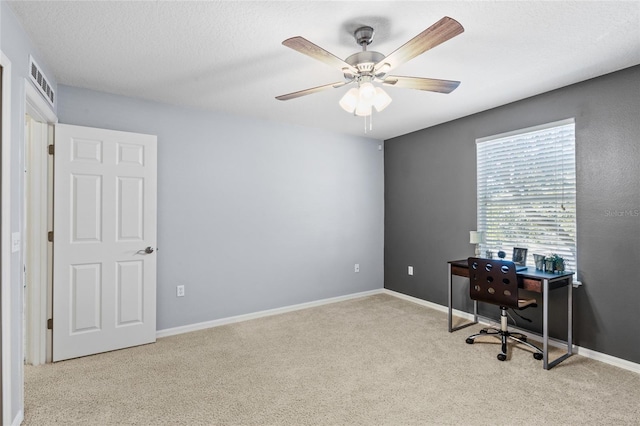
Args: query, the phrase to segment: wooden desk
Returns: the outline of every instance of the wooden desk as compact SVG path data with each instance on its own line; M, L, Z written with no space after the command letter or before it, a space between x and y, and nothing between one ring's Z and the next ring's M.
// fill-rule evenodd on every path
M543 298L543 368L547 370L553 367L567 358L572 355L572 308L573 272L566 272L555 274L538 271L531 265L527 270L518 272L519 284L520 288L534 292L541 293ZM568 290L567 315L567 324L568 329L567 334L567 352L553 361L549 362L548 355L548 342L549 338L548 329L549 291L566 286ZM448 325L449 333L478 323L478 302L474 300L473 316L474 320L456 327L452 327L452 276L469 277L468 264L467 258L462 260L448 261Z

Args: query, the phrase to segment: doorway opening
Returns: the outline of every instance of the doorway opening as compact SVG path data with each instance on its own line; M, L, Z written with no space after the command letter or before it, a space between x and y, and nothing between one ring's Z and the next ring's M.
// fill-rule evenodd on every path
M51 361L52 333L47 327L47 321L51 316L52 284L52 247L47 234L52 231L53 183L53 160L48 147L53 144L53 124L57 122L57 117L28 79L24 80L26 94L25 103L25 121L24 150L25 154L24 225L23 233L25 237L24 273L23 281L25 285L24 303L24 359L27 364L39 365Z
M52 126L37 120L28 113L25 116L25 263L25 304L24 308L25 352L25 360L28 364L39 365L46 362L51 362L51 342L52 334L46 325L51 316L52 284L52 248L47 236L52 227L52 161L48 148L52 143Z

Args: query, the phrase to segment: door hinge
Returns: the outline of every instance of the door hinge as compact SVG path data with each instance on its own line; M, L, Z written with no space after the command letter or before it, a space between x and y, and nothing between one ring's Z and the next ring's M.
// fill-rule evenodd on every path
M53 242L53 231L49 231L47 237L49 242Z
M47 329L52 330L53 328L53 319L48 319L47 322Z
M55 145L51 144L49 145L48 146L48 154L50 155L54 155L54 146Z

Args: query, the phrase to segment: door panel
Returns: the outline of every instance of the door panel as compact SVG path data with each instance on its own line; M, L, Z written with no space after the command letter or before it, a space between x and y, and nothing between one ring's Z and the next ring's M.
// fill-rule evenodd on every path
M71 265L71 296L70 311L72 320L71 323L71 333L74 334L92 331L99 331L101 328L101 319L102 293L101 289L102 265L98 263L97 264Z
M145 253L144 248L156 246L156 137L108 130L57 124L55 131L54 223L54 307L53 360L56 361L153 342L156 331L156 253Z
M117 326L121 326L135 324L139 324L143 322L143 296L144 292L143 273L143 263L140 261L126 261L122 262L118 262L117 298L118 310Z
M126 240L131 241L143 241L144 237L144 204L144 179L132 177L118 177L118 195L117 199L118 205L118 240L122 241Z
M102 239L101 237L102 225L102 176L80 175L72 175L71 212L71 219L73 226L72 242L75 243L87 242L100 243Z

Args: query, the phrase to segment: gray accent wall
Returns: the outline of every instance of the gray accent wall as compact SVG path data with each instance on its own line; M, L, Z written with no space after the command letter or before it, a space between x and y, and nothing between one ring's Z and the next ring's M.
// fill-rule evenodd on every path
M578 278L585 284L574 291L574 342L579 346L636 363L640 363L640 334L636 332L640 318L640 65L386 141L385 148L385 288L447 306L447 261L474 255L474 247L469 242L469 230L476 230L476 162L475 139L573 117L576 125ZM566 308L566 291L555 291L550 304L552 318L550 332L557 337L566 336L566 316L554 314ZM454 278L454 308L471 312L467 279ZM540 308L522 312L533 319L531 326L519 320L519 326L541 332ZM497 309L489 305L482 307L481 313L498 319ZM407 275L408 265L414 266L414 276ZM459 331L462 340L470 333Z
M174 106L59 85L58 117L61 123L158 135L158 240L157 329L161 330L382 288L383 284L383 154L381 141L332 133L320 130ZM185 285L185 297L176 298L176 285ZM353 272L355 263L360 264L360 273Z

